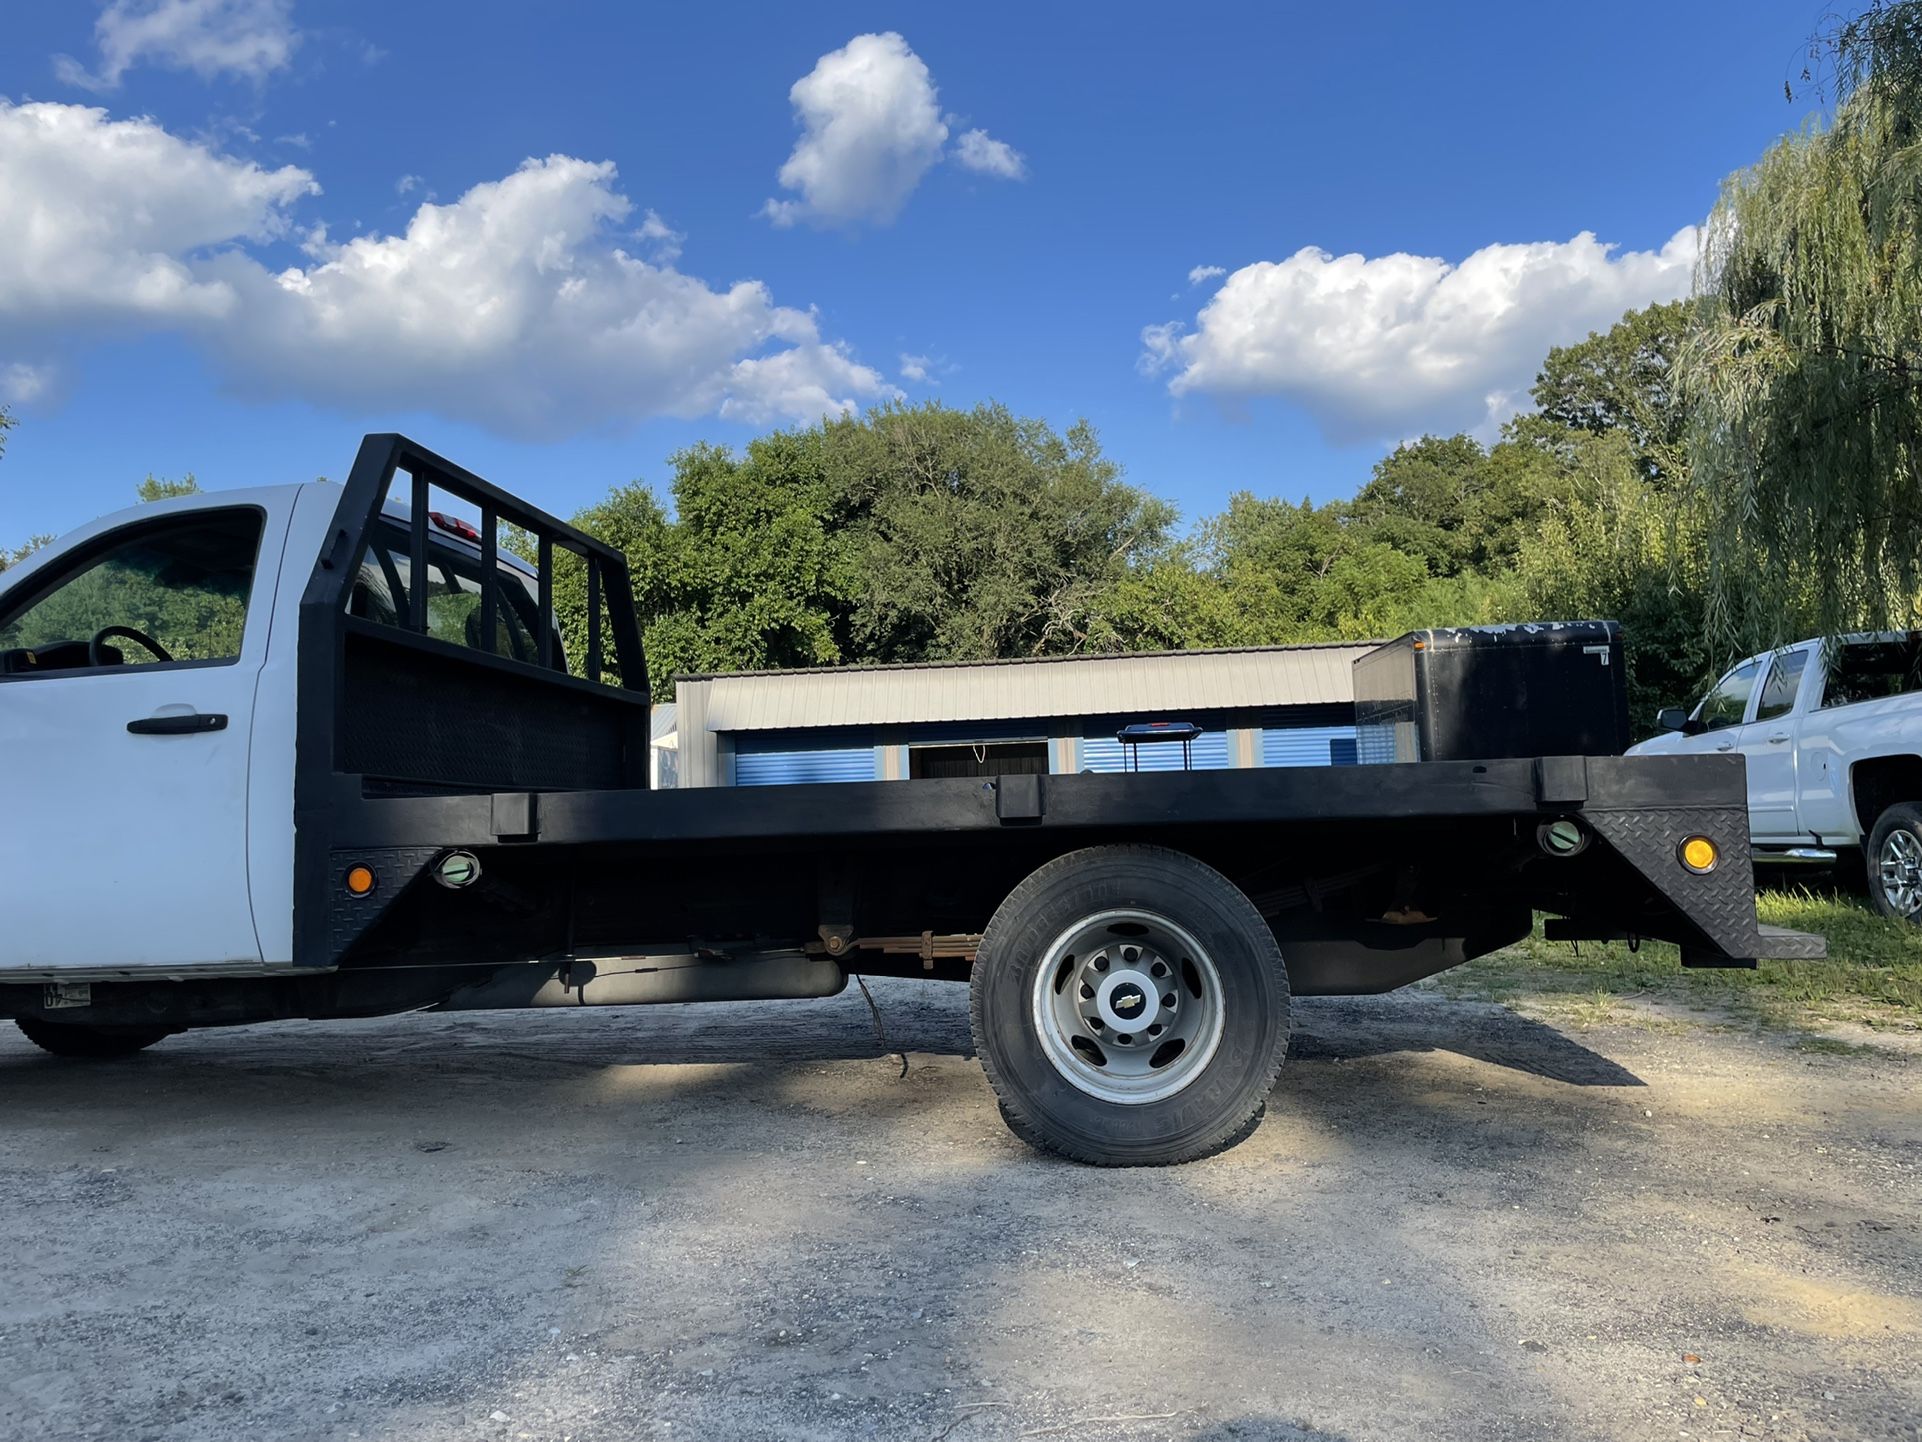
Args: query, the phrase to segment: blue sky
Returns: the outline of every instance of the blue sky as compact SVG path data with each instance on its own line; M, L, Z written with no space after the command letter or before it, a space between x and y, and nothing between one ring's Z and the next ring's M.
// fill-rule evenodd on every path
M1691 237L1723 178L1807 114L1782 93L1825 6L1799 3L1410 6L689 6L321 3L317 0L30 0L10 6L0 75L0 391L21 421L0 464L0 542L65 528L124 502L141 476L191 471L212 488L343 474L362 431L401 428L562 514L635 477L664 484L672 451L698 438L738 444L767 427L896 393L966 405L991 397L1064 426L1086 416L1133 480L1199 516L1238 490L1322 499L1352 493L1387 445L1426 430L1492 432L1524 392L1543 349L1687 287Z

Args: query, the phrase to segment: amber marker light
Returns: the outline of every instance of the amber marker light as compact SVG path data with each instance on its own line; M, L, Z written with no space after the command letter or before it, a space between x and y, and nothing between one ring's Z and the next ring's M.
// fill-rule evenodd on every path
M1703 836L1690 836L1682 842L1679 852L1680 859L1685 868L1697 874L1706 874L1714 869L1719 859L1718 849L1713 841Z
M376 883L376 879L371 869L364 865L356 865L348 870L345 879L346 888L351 897L365 897L372 892Z

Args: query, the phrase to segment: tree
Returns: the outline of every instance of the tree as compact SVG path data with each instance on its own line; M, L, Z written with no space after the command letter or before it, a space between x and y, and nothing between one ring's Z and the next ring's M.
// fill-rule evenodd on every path
M25 560L41 548L51 543L54 538L49 535L37 535L29 538L23 545L12 548L0 547L0 574Z
M1631 439L1636 467L1644 478L1662 485L1686 472L1687 416L1675 393L1671 369L1687 331L1689 306L1679 301L1631 311L1606 332L1591 332L1586 340L1550 351L1531 391L1540 424L1594 434L1620 430Z
M1150 564L1165 552L1175 517L1172 507L1126 484L1086 421L1059 436L1046 423L989 403L966 412L932 404L884 407L863 418L831 422L822 431L823 459L839 512L855 539L850 639L860 656L880 660L974 659L1068 653L1109 647L1119 638L1106 610L1115 588L1135 566Z
M1219 600L1196 614L1218 619L1205 644L1239 645L1378 638L1425 626L1467 624L1502 619L1498 588L1470 569L1445 578L1432 575L1423 557L1378 538L1379 531L1355 523L1346 505L1263 500L1243 492L1231 498L1228 511L1204 524L1200 532L1201 576L1219 589Z
M1347 511L1359 533L1423 560L1433 577L1448 578L1471 572L1489 574L1510 565L1523 537L1550 502L1564 493L1564 464L1527 423L1513 423L1491 450L1464 433L1444 438L1429 436L1401 445L1380 462Z
M157 477L150 473L136 488L136 498L142 504L180 497L200 494L201 490L193 473L189 472L178 480Z
M35 551L49 542L51 538L46 536L35 536L19 547L10 548L0 544L0 574L4 572L25 559ZM0 457L4 457L6 434L17 423L7 407L0 406Z
M1809 601L1818 630L1914 625L1922 586L1922 473L1922 32L1922 0L1884 0L1822 40L1817 48L1834 58L1837 101L1832 117L1780 142L1753 167L1728 179L1706 230L1699 325L1681 351L1677 375L1693 414L1689 447L1694 480L1706 509L1710 623L1732 647L1748 649L1795 638L1785 624Z
M1573 493L1550 508L1516 558L1514 616L1538 619L1615 619L1623 625L1631 722L1638 736L1652 734L1658 708L1691 700L1711 678L1720 655L1707 634L1704 590L1705 546L1703 509L1687 489L1667 489L1646 477L1633 430L1617 429L1586 435L1567 452Z
M845 659L846 616L857 589L852 540L838 525L839 501L823 470L819 427L757 438L739 460L724 447L697 445L674 457L676 521L663 541L649 635L661 657L658 673L832 664Z
M1421 559L1435 575L1452 575L1476 561L1476 537L1472 518L1483 488L1486 453L1474 438L1461 434L1444 438L1430 435L1398 446L1378 464L1352 504L1353 519L1374 539Z

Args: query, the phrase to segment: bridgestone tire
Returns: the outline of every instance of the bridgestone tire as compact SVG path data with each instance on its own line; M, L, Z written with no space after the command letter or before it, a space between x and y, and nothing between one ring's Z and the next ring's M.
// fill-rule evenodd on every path
M1245 896L1220 873L1185 854L1157 847L1116 845L1071 852L1042 866L1014 889L997 910L983 935L971 982L971 1014L974 1043L1011 1132L1029 1144L1081 1162L1109 1166L1170 1166L1206 1157L1238 1142L1255 1130L1284 1058L1289 1034L1290 991L1285 966L1271 930ZM1107 1100L1076 1085L1050 1057L1037 1015L1039 977L1057 940L1090 918L1118 909L1156 914L1186 932L1205 950L1219 982L1221 1027L1213 1052L1180 1090L1159 1099L1130 1102Z
M52 1023L36 1018L16 1018L16 1024L25 1037L42 1050L59 1057L101 1060L130 1056L173 1034L172 1029L132 1028L103 1029L79 1024Z
M1903 909L1889 896L1882 872L1884 854L1893 841L1911 852L1922 851L1922 807L1912 803L1901 803L1886 808L1876 821L1865 850L1865 876L1871 906L1882 916L1922 923L1922 908ZM1899 832L1907 833L1907 844L1893 835Z

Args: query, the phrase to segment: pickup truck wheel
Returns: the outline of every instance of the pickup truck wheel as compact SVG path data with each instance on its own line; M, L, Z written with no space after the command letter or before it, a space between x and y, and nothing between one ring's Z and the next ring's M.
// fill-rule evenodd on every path
M1888 807L1877 820L1866 849L1868 879L1871 905L1884 916L1909 920L1922 919L1922 839L1922 808L1910 802Z
M1252 1132L1286 1053L1290 996L1285 966L1270 928L1243 894L1219 872L1184 854L1150 846L1104 846L1071 853L1045 864L1018 886L998 908L983 937L973 972L971 1012L975 1045L1011 1130L1025 1141L1074 1159L1101 1165L1169 1165L1208 1156Z
M43 1050L60 1057L91 1059L110 1059L130 1056L173 1034L173 1029L135 1028L101 1028L76 1024L48 1022L37 1018L16 1017L16 1025L27 1039Z

